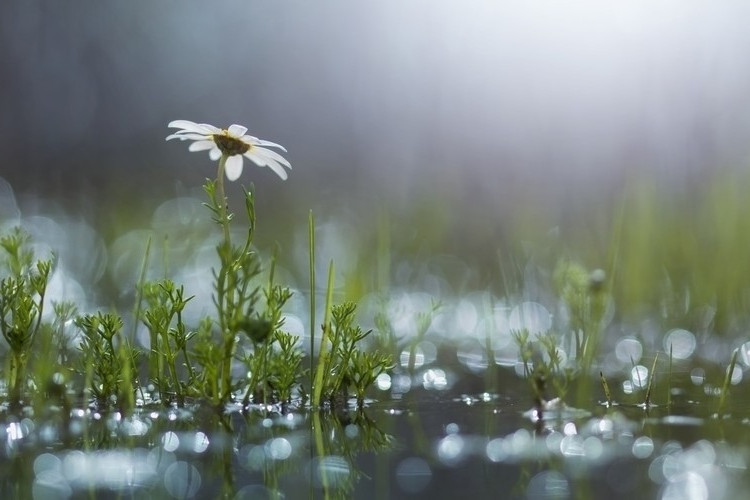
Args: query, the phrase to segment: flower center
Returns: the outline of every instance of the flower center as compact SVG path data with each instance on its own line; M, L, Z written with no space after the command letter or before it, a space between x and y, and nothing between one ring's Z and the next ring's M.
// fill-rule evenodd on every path
M246 152L250 149L250 145L238 138L229 135L225 129L221 134L213 134L212 138L220 151L224 154L231 156L244 154Z

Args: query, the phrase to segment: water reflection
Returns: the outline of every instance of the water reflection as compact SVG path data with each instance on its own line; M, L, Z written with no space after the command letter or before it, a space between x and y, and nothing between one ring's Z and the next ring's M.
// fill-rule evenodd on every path
M363 476L357 456L365 452L386 452L392 447L392 437L379 429L378 424L363 412L343 410L337 413L239 414L220 416L197 408L179 412L155 409L139 411L126 420L117 413L103 414L88 411L74 411L83 428L73 446L66 445L62 439L41 441L41 430L48 424L40 419L27 418L19 422L7 414L3 415L6 444L2 454L6 474L13 466L20 472L13 477L0 474L0 492L6 498L9 491L15 491L19 498L68 498L89 492L95 496L126 495L188 499L222 494L244 499L253 494L263 494L273 499L285 495L282 491L302 492L309 488L324 491L336 498L348 498ZM71 431L58 428L59 437Z
M512 496L531 498L599 498L599 492L608 491L616 496L638 492L661 498L731 498L748 485L744 477L750 445L743 420L710 418L711 408L705 408L707 419L669 413L668 408L652 408L647 418L638 406L600 407L592 413L571 411L547 412L541 427L523 416L529 396L514 398L493 393L457 393L453 389L419 385L402 394L402 399L371 403L364 411L312 412L301 409L284 414L273 411L231 412L222 416L199 407L182 410L156 407L142 408L130 416L75 409L68 420L2 413L3 470L17 472L0 477L0 493L7 496L10 490L29 498L70 498L93 491L96 496L128 495L186 499L220 495L236 498L325 495L331 498L369 498L410 495L425 498L447 498L455 493L457 476L471 477L473 491L485 496L513 490ZM441 367L420 371L438 381ZM527 386L521 379L516 387L506 387L509 393ZM730 443L718 438L723 435L735 436ZM437 390L443 397L431 397Z

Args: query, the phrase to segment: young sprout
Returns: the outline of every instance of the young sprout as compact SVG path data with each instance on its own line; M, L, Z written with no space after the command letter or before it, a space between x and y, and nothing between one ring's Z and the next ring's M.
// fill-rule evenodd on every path
M658 352L654 359L652 366L647 388L646 396L644 402L644 407L647 409L652 405L651 400L651 396L654 378L655 378L655 371L658 358Z
M737 360L738 353L739 349L734 349L731 360L726 372L722 387L720 399L717 410L718 417L722 417L724 411L724 407L726 403L726 397L729 391L731 383L732 377Z
M606 379L603 374L604 373L600 371L600 379L605 396L608 409L612 407L612 403L611 392L608 384Z

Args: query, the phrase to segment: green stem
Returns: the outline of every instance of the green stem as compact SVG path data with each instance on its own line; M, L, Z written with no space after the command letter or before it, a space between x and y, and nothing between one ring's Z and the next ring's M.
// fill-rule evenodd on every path
M220 398L219 405L224 400L228 400L231 396L231 366L234 355L235 347L235 335L230 331L224 334L225 347L224 354L222 379L223 381L222 394L220 394Z
M187 348L185 345L182 349L185 365L188 371L188 378L191 384L192 384L195 379L195 375L194 372Z
M13 350L11 354L9 377L11 384L9 393L11 402L13 404L19 404L22 396L23 387L25 379L25 374L27 362L26 352Z
M313 377L314 371L314 340L316 327L315 316L315 242L314 235L315 225L313 212L310 209L308 223L309 247L309 282L310 288L309 292L310 302L310 376ZM311 393L314 393L314 387L311 387Z
M221 404L223 399L228 399L231 395L231 366L235 348L235 337L229 326L230 322L229 314L233 314L232 310L227 312L227 305L232 302L231 293L233 282L228 287L226 282L232 263L232 250L230 234L227 200L224 189L225 166L229 156L223 153L219 161L216 183L216 199L219 210L219 217L224 237L221 247L220 255L221 265L219 280L217 288L217 301L221 331L224 342L224 354L221 373L222 387L220 393L216 395L219 399L216 404ZM230 297L225 297L225 290L230 293Z
M164 355L178 402L181 405L183 399L182 397L180 384L175 363L176 354L172 350L169 338L169 324L168 322L163 333Z
M328 340L330 336L331 327L330 322L334 275L334 264L331 260L329 267L327 291L322 335L319 348L319 352L313 388L313 393L312 406L317 408L320 404L324 383L325 372L327 368L329 355L327 348Z
M221 226L222 224L224 235L224 244L229 248L231 248L230 241L227 200L225 194L224 187L225 167L228 155L223 153L219 161L216 183L217 201L219 203Z
M729 391L731 385L731 381L738 354L738 349L734 349L731 360L726 372L726 373L722 387L721 394L718 406L717 413L718 417L722 417L724 412L724 408L726 401L726 397Z
M262 375L263 393L262 391L263 399L263 407L265 412L267 405L267 390L268 386L267 359L268 347L270 336L264 341L262 349L263 363Z

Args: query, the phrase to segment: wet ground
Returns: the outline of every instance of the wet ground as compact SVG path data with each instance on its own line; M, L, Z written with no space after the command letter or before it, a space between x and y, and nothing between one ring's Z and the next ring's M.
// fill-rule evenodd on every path
M449 389L434 385L435 368L419 372L420 385L405 393L383 392L391 397L371 400L361 412L353 408L313 413L304 409L253 406L248 412L230 405L222 418L212 409L191 406L185 409L157 406L138 408L132 415L83 409L48 408L44 414L33 416L31 408L19 413L4 411L1 417L0 497L5 498L64 499L69 498L434 498L677 498L734 498L748 487L747 463L750 459L747 434L750 419L738 408L719 417L714 411L715 399L693 400L694 392L675 390L669 406L606 405L594 398L582 409L554 402L535 409L526 380L506 376L504 392L463 393L458 382Z

